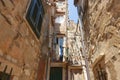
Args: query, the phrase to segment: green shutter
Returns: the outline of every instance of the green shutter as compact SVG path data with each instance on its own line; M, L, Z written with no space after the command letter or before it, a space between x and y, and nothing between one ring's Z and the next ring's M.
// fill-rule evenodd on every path
M62 67L51 67L50 74L50 80L62 80Z

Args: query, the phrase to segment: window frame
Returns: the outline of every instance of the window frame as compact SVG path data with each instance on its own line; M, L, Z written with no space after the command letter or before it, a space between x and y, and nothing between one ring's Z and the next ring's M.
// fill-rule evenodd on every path
M44 17L45 13L43 5L41 0L31 0L30 2L25 16L26 20L34 33L37 37L38 39L40 36L40 34L41 30ZM34 16L33 17L34 13L34 12L36 6L37 8L35 19ZM39 29L39 30L38 31L38 29Z

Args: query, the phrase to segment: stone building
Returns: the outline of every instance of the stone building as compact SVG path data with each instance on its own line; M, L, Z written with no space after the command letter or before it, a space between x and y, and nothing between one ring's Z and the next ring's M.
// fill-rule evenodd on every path
M77 25L77 24L70 20L69 22L69 26L67 28L67 40L68 54L68 65L69 63L68 68L68 73L69 71L68 75L69 73L68 77L68 80L87 80L85 78L86 72L85 67L85 63L82 52L82 44L80 27L78 26Z
M67 0L18 0L15 1L11 0L0 0L0 51L0 80L49 80L53 80L54 77L55 79L59 77L60 80L66 80L67 72L66 62L67 58L66 53L66 30L68 14L67 7Z
M48 71L47 78L48 76L47 80L66 80L67 78L67 66L66 68L67 64L66 62L67 60L66 47L66 32L67 22L68 16L67 12L68 13L67 9L68 5L67 4L67 0L54 0L54 4L53 9L54 15L52 17L52 24L53 24L51 29L50 30L51 32L49 36L50 36L50 57L48 63Z
M120 34L120 20L119 16L120 10L120 0L74 0L74 4L77 8L79 17L77 25L72 22L73 21L68 22L68 0L0 0L0 80L79 80L108 80L119 80L120 78L119 74L120 74Z
M47 2L47 0L0 0L0 80L46 80L47 61L49 58L48 59L49 49L49 34L50 30L49 29L52 24L51 18L52 14L51 7L52 9L50 2Z
M90 68L92 68L94 75L91 80L119 80L120 78L119 74L120 74L120 54L120 20L119 16L120 10L120 1L118 0L82 0L73 0L75 1L75 5L79 5L78 14L79 14L81 20L84 27L83 26L84 36L84 40L86 44L85 45L87 51L86 52L88 57ZM78 2L82 2L79 4L78 3Z

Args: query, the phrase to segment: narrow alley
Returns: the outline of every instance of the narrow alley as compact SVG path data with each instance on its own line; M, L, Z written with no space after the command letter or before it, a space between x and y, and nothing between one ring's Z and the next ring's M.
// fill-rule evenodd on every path
M120 40L120 0L0 0L0 80L120 80ZM76 7L73 10L72 7Z

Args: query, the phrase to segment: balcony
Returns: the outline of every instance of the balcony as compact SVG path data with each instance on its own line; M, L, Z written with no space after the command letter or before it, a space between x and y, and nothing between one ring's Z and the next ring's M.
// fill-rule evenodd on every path
M64 34L65 36L66 32L66 28L65 28L62 26L55 26L55 33L58 34L62 34L60 35ZM57 25L57 24L56 23L56 25Z
M57 16L55 19L55 24L54 22L55 28L55 33L60 34L66 34L66 28L65 15L59 15L61 16Z
M66 10L66 5L65 1L60 1L56 2L56 13L63 14L65 14Z

